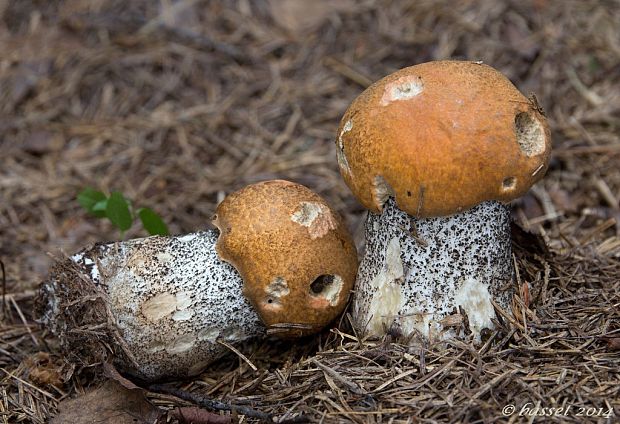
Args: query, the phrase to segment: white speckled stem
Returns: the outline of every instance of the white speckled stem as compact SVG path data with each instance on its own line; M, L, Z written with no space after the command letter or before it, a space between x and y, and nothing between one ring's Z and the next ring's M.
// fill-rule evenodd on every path
M495 314L491 299L504 308L508 308L513 292L513 266L511 254L510 215L508 207L496 201L485 202L465 212L447 217L417 219L398 209L391 197L386 203L382 215L369 213L366 223L366 252L359 269L353 301L354 320L359 330L367 335L380 336L389 331L407 336L415 333L433 341L454 337L464 337L470 330L478 342L482 328L493 328L492 320ZM421 338L412 336L412 344Z
M208 231L173 237L153 237L99 245L76 254L71 258L108 296L110 312L126 346L137 362L138 368L125 359L121 359L120 368L145 380L191 376L199 373L211 362L230 351L217 340L222 340L234 345L249 338L264 335L265 329L254 309L242 294L243 280L232 266L220 260L215 250L217 231ZM49 280L44 291L49 298L43 320L54 332L67 331L55 319L58 307L67 289L61 281Z

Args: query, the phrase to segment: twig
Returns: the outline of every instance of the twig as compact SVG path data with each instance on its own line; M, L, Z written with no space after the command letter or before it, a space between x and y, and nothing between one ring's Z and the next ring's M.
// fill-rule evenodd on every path
M254 371L257 371L258 369L250 360L237 349L231 345L227 343L222 340L217 340L218 343L224 346L233 352L249 365Z
M336 72L344 76L354 82L365 88L372 84L373 80L347 64L333 57L328 57L324 59L324 64Z
M233 411L246 416L259 419L268 422L275 422L274 417L272 414L265 413L245 406L230 404L215 400L193 393L159 384L154 384L147 387L149 391L168 394L193 403L199 406L215 410L229 411Z
M607 144L609 145L587 146L583 146L568 148L562 148L554 150L553 155L556 156L586 155L593 154L611 154L620 153L620 144Z
M2 260L0 260L0 269L2 273L2 312L3 320L5 317L5 306L6 298L5 300L6 294L6 277L4 264Z
M317 360L313 358L311 362L325 372L345 385L347 389L356 394L365 394L365 391L356 383L346 378L333 369L321 363Z
M17 301L20 301L27 300L31 299L37 295L37 292L34 290L24 290L23 292L19 292L3 293L3 297L5 301L8 300L13 299Z
M616 225L616 219L612 217L602 223L587 233L579 239L580 244L583 245L590 241L593 238L599 234Z
M55 400L55 396L46 391L42 389L41 389L34 385L13 374L7 370L3 368L0 368L0 371L2 371L7 374L10 378L12 378L29 387L37 391L47 397L53 400Z
M604 101L597 93L590 89L581 81L577 75L576 71L572 68L569 68L565 71L569 81L575 90L587 101L594 107L600 106Z
M612 208L616 209L616 210L620 208L620 203L618 199L612 191L606 181L599 178L594 181L595 186L603 198L608 204Z
M15 309L31 338L35 346L39 346L39 342L38 341L32 332L28 323L20 308L14 298L11 298L11 301Z
M417 217L419 217L423 206L425 190L425 186L421 184L420 189L418 203L416 214Z

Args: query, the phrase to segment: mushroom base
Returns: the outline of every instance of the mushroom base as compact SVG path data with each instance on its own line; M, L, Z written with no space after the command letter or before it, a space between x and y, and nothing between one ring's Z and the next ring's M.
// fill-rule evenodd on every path
M70 361L87 365L107 360L112 356L116 365L123 371L146 380L186 377L200 373L207 365L229 351L219 340L235 345L249 338L265 334L265 329L254 309L242 294L243 280L232 266L220 260L215 250L217 232L209 231L174 237L153 237L106 244L98 244L54 265L47 280L41 285L38 306L41 322L59 337Z
M433 341L456 337L462 338L472 333L475 340L479 342L482 329L494 327L495 311L492 300L503 308L508 308L513 292L514 273L511 250L510 215L508 207L496 201L485 202L465 212L447 217L415 219L399 209L391 197L386 203L381 215L369 213L366 223L366 252L359 269L353 301L354 322L362 334L379 337L387 333L410 337L412 345L424 339Z

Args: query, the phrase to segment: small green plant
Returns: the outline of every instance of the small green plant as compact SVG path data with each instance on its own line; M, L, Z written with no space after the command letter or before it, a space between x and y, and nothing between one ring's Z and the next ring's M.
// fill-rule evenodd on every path
M100 218L108 218L121 232L121 239L125 232L129 229L136 218L139 218L146 231L151 235L168 235L169 233L167 226L158 214L151 209L147 208L134 209L129 201L119 192L112 192L108 197L102 192L90 188L86 188L78 194L77 200L82 207L91 214Z

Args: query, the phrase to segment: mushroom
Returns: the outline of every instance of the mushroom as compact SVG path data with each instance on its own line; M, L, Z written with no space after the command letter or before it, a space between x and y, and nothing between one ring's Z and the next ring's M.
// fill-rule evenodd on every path
M123 371L148 381L196 375L231 348L247 340L271 334L281 337L294 337L318 332L342 312L349 298L358 265L355 247L341 219L321 197L302 185L278 180L254 184L228 196L217 208L215 222L220 229L169 237L151 237L120 242L96 244L54 265L47 280L42 284L38 303L42 322L59 337L69 356L88 364L106 359L111 352L117 366Z
M365 224L366 251L359 268L353 300L352 319L360 332L373 336L394 332L405 335L419 334L424 339L436 340L464 336L468 328L477 341L483 328L493 329L494 304L507 308L513 293L514 272L511 252L510 213L507 203L522 195L545 174L550 156L550 133L544 114L536 102L525 97L501 73L479 62L438 61L421 64L400 70L374 83L352 102L341 121L336 142L339 167L345 182L360 202L370 211Z

